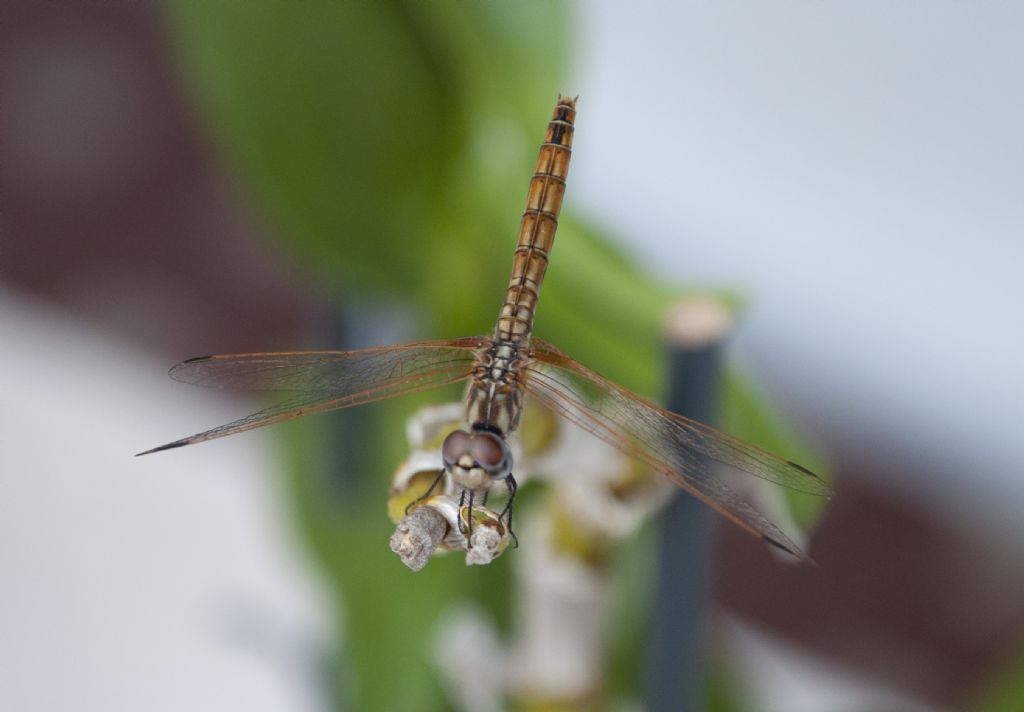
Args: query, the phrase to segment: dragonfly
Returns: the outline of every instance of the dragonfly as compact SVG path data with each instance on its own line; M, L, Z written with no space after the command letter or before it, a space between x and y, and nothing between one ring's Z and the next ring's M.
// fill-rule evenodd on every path
M511 526L511 506L517 488L508 438L517 429L526 397L661 474L747 532L799 558L807 558L793 540L727 485L718 463L793 490L821 496L830 496L830 486L812 471L703 424L664 409L578 363L550 343L533 336L535 314L562 207L572 147L576 115L576 98L559 97L544 135L521 221L511 275L493 332L486 336L417 342L355 350L252 353L208 356L187 360L171 368L170 376L177 381L203 386L287 393L284 401L237 420L139 453L143 455L203 442L310 415L466 382L464 427L451 432L441 445L442 476L449 476L471 508L503 483L509 495L502 515Z

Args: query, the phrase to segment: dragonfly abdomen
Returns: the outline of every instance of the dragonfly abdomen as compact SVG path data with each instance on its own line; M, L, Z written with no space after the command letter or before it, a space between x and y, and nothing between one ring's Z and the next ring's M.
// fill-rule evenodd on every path
M538 157L535 173L531 180L526 207L521 220L518 246L515 251L512 274L496 326L495 337L500 341L523 343L530 337L538 298L555 235L564 194L573 137L575 113L575 98L559 98Z

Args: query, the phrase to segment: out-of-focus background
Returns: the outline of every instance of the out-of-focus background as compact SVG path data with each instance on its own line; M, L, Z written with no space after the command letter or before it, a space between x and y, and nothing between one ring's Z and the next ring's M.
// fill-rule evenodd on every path
M638 4L196 3L14 3L0 6L0 702L4 709L200 710L442 709L449 704L430 661L429 635L445 605L457 596L501 602L508 569L467 570L450 556L413 575L387 550L386 477L402 457L401 406L392 404L140 459L132 453L243 415L259 403L189 388L164 377L173 362L206 353L363 345L483 333L497 310L537 143L558 91L580 95L575 151L563 223L539 316L537 333L632 388L659 395L662 311L678 293L719 289L744 306L727 355L776 433L827 467L838 488L811 539L816 567L785 565L732 526L718 528L710 640L719 709L809 710L1024 709L1024 444L1015 415L1023 399L1024 197L1024 11L1008 2ZM619 278L627 305L603 322L582 308L598 275ZM623 701L643 697L628 681L615 688Z

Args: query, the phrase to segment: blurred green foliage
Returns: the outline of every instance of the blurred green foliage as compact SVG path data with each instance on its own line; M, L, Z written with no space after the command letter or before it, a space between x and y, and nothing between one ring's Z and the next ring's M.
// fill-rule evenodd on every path
M167 5L168 24L186 84L214 136L276 234L338 300L378 298L402 302L415 311L424 338L454 337L489 332L502 298L527 185L542 133L557 94L577 90L562 83L569 24L564 4L548 2L339 2L320 0L299 3L181 0ZM468 570L458 556L441 557L414 575L384 548L392 528L384 513L384 478L407 451L400 419L422 400L365 407L356 419L346 413L286 427L285 465L292 474L294 507L313 551L337 594L342 656L335 674L339 695L353 709L444 709L446 704L428 660L437 612L458 599L477 598L505 625L509 616L507 555L489 567ZM598 371L632 389L656 397L661 385L663 313L682 292L655 284L602 232L573 215L571 185L538 320L538 334ZM734 433L806 463L805 453L739 378L728 378L723 420ZM349 423L366 455L351 461L357 478L380 485L370 500L339 488L336 479L338 422ZM636 571L622 605L622 621L643 620L649 572ZM616 683L618 693L635 692L635 677ZM581 98L579 131L586 131L586 97Z
M970 708L976 712L1019 712L1024 709L1024 656L1020 656L1007 666L983 695L978 703Z

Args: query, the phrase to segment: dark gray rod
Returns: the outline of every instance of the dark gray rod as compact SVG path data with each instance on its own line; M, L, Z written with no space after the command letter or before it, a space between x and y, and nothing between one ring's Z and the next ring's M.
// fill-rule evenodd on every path
M687 712L704 709L706 701L706 691L703 684L705 669L705 618L710 585L715 512L695 498L680 491L668 505L661 519L656 563L655 586L648 650L648 711L653 712ZM731 326L731 317L726 307L716 299L700 298L681 303L670 315L668 323L668 381L665 401L667 409L713 426L715 417L721 345Z

